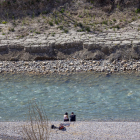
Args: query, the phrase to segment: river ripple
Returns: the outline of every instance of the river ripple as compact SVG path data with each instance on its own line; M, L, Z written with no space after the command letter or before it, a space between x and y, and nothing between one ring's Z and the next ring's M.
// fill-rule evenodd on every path
M77 120L82 120L115 121L135 121L140 120L140 74L117 74L107 75L90 72L84 73L66 75L38 75L11 74L0 74L0 121L9 121L26 120L28 112L28 100L34 100L42 106L43 106L50 120L63 120L63 114L67 111L69 114L73 111L77 116Z

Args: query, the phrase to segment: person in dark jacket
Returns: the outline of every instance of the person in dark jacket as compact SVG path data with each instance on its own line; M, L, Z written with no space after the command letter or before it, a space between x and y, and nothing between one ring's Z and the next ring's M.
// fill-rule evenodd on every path
M76 114L75 116L73 111L70 116L70 122L76 121Z

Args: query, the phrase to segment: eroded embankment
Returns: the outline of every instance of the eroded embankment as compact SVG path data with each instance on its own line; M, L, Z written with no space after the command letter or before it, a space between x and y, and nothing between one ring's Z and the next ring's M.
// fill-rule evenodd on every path
M51 36L49 33L44 35L44 34L34 36L30 36L22 39L19 39L12 37L8 39L5 37L1 35L0 38L1 38L0 43L0 60L3 61L17 61L21 60L25 61L42 60L61 60L73 58L75 59L90 60L101 60L101 59L113 61L114 60L125 60L140 59L140 32L135 32L137 31L130 30L129 32L125 31L126 32L116 32L102 33L98 34L92 33L88 34L83 32L79 33L74 31L72 31L67 34L55 34L55 36Z
M39 45L23 46L18 44L14 45L1 45L0 50L0 60L3 61L22 61L45 60L59 60L70 59L70 58L74 59L91 60L99 60L103 59L112 61L115 60L126 60L137 59L137 61L140 57L140 46L138 41L138 44L132 44L129 42L130 44L115 44L111 45L101 44L94 44L89 42L85 43L81 42L69 42L67 43L59 44L43 45ZM121 41L117 41L114 43L118 43Z

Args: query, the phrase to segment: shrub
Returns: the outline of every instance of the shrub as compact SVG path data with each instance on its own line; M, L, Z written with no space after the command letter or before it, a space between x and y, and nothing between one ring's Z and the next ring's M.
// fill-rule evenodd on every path
M112 27L115 28L120 29L119 25L117 25L115 26Z
M81 30L77 30L77 32L84 32L84 29L79 29Z
M94 1L92 0L90 0L90 3L94 4Z
M14 32L15 31L14 28L10 28L12 29L9 29L9 31Z
M86 26L85 29L87 32L90 32L90 27L88 26Z
M47 14L48 12L47 11L43 11L42 14Z
M140 9L136 9L135 11L136 13L140 13Z
M53 26L53 24L50 20L49 22L49 25L52 26Z
M132 21L135 21L135 18L132 18Z
M80 18L82 18L82 15L79 15Z
M77 27L79 25L76 23L75 22L74 27Z
M61 26L57 27L61 30L63 30L63 26Z
M101 23L107 25L108 23L108 21L104 21Z
M79 24L78 22L78 26L82 28L83 26L84 25L80 22Z
M30 102L29 105L29 122L22 126L22 130L21 135L27 140L48 140L49 138L49 134L50 134L48 121L47 116L43 108L39 107L36 102Z
M59 24L57 20L55 20L55 24L58 25Z
M2 21L2 24L6 24L8 22L6 21Z
M41 33L37 31L38 32L34 32L37 34L41 34Z
M116 19L113 19L114 22L116 22Z
M53 38L55 35L55 33L52 33Z
M68 30L66 29L63 30L65 31L63 32L68 33Z
M63 7L60 11L60 13L64 13L65 9Z

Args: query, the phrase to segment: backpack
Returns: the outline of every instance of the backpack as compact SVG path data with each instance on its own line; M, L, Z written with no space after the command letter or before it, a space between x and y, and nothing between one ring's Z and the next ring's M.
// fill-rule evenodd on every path
M62 124L60 127L59 125L59 130L63 130L65 128Z
M51 129L56 129L57 127L53 125L51 125Z

